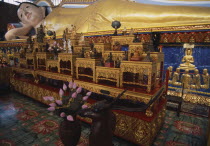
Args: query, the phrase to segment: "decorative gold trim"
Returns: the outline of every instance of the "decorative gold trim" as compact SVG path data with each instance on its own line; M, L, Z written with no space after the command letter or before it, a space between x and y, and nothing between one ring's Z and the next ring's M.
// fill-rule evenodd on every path
M210 93L207 93L198 91L188 90L188 92L183 94L183 98L184 100L189 102L194 103L205 105L210 106L210 101L209 97ZM167 94L170 95L180 96L181 98L181 92L171 91L173 90L168 90ZM169 85L169 89L179 89L181 88L171 87ZM201 94L208 95L206 96L198 95ZM198 94L193 94L194 93L200 93Z

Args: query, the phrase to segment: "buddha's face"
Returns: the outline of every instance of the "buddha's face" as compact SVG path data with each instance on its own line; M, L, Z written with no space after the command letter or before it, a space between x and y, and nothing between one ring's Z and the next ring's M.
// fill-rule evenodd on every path
M203 74L207 74L208 72L208 70L207 69L203 69Z
M191 55L191 50L189 48L187 51L187 55Z
M176 72L178 72L179 74L180 70L179 67L178 69L177 67Z
M37 7L34 5L26 3L23 3L19 8L17 12L19 18L22 22L22 23L33 26L34 27L38 24L44 19L44 15L43 10L41 7Z
M198 74L199 72L197 68L195 71L195 74Z

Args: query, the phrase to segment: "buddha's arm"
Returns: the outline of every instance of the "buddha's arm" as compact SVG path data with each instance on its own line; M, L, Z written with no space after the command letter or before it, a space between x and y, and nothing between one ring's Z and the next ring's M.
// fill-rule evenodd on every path
M23 27L12 29L8 31L5 35L6 40L10 40L15 39L17 38L15 37L24 38L32 28L32 26L23 26Z
M194 60L193 55L190 60L190 63L194 63Z
M182 62L186 62L186 60L185 55L182 59Z

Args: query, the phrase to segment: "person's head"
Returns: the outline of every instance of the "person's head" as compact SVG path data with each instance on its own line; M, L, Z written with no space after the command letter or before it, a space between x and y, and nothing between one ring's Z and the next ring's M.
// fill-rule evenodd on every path
M22 23L25 24L30 25L34 27L38 24L44 19L47 14L46 13L45 7L40 7L32 3L26 2L24 2L20 4L18 8L17 14Z

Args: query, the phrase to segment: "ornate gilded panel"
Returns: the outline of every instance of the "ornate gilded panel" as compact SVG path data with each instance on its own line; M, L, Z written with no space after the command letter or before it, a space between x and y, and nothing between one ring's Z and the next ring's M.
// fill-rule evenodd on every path
M112 36L112 50L114 45L115 45L115 42L119 42L121 46L122 45L127 45L133 43L134 36Z
M125 51L105 51L103 55L104 60L107 60L109 55L110 55L111 52L112 56L112 60L115 61L119 59L119 60L123 60L123 59L125 55Z
M96 83L98 83L98 80L102 79L103 80L107 80L111 81L116 82L116 87L119 87L120 75L120 68L114 68L104 67L96 66Z
M111 44L109 43L95 43L94 45L94 49L95 47L98 53L102 53L102 56L105 56L103 55L105 51L110 51L111 49Z
M79 76L87 76L92 78L94 83L96 80L95 81L96 70L96 66L99 62L99 60L95 59L81 58L77 58L76 61L76 76L78 80L79 78ZM93 73L93 74L92 76L84 74L79 74L79 67L85 68L89 68L92 69Z
M129 62L131 57L133 57L130 55L136 52L138 52L140 56L143 54L143 49L148 45L146 45L142 43L131 43L133 44L129 44L128 57Z
M146 86L147 88L147 92L150 92L152 87L152 85L156 84L156 63L152 62L145 62L127 61L122 61L121 64L120 84L120 87L123 87L123 83L135 85ZM129 72L135 74L139 74L138 78L139 80L139 82L132 82L124 81L124 72ZM146 75L146 77L148 78L144 79ZM155 80L152 80L153 79Z

